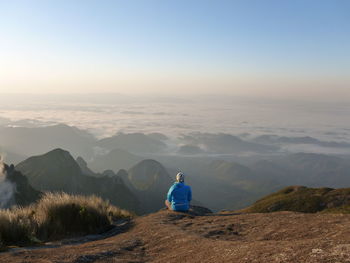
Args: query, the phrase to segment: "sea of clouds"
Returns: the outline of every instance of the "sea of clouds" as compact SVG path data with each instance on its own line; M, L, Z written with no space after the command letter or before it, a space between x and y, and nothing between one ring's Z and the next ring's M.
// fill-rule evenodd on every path
M350 140L350 123L348 119L350 115L350 109L348 105L302 102L295 101L291 102L260 100L260 99L216 98L182 98L128 97L115 95L111 96L98 96L88 95L84 97L79 95L71 96L63 96L33 97L20 97L12 96L0 105L0 125L6 125L32 127L50 125L57 123L63 123L87 130L99 138L110 136L118 132L141 132L146 133L159 132L172 137L193 132L224 133L246 136L255 136L263 134L275 134L283 136L311 136L322 140L335 141L343 141Z

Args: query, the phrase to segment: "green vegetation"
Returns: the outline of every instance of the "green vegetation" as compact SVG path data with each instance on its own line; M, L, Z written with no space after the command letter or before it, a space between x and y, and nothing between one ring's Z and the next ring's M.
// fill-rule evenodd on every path
M321 212L328 213L350 213L350 188L339 189L325 188L309 188L301 186L289 186L277 192L260 199L251 206L243 210L245 212L262 213L280 211L291 211L309 213Z
M333 208L326 209L321 212L323 213L337 213L346 214L350 214L350 205L346 205L342 206Z
M107 202L96 196L90 196L88 197L76 195L70 195L63 193L46 193L37 203L27 207L0 211L0 250L6 246L15 245L20 246L48 240L53 240L61 238L87 234L95 234L106 230L116 219L129 219L133 215L127 211L123 210L111 205Z

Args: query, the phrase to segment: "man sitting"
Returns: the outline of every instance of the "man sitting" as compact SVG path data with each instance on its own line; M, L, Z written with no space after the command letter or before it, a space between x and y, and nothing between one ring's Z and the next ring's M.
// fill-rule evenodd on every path
M184 184L184 174L180 172L176 175L176 181L170 188L167 195L167 200L165 200L165 204L169 210L177 211L181 211L185 212L189 210L190 206L190 202L192 199L192 194L191 187Z

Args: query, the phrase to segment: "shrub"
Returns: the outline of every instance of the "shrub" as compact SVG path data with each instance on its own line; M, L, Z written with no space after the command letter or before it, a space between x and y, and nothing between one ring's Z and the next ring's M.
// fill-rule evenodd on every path
M9 210L0 210L0 250L2 245L22 245L43 240L50 240L79 235L90 234L101 232L107 229L115 220L132 218L132 214L127 211L118 208L96 196L89 196L69 195L65 193L46 193L37 203L25 208L16 208Z

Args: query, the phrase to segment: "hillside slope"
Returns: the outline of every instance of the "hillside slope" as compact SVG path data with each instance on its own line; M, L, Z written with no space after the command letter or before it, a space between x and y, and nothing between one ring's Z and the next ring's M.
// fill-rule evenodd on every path
M350 188L341 188L337 189L327 188L310 188L303 186L289 186L275 193L268 195L257 201L253 205L241 211L259 213L281 211L290 211L312 213L321 211L324 212L339 212L350 213Z
M309 263L350 262L350 215L334 214L306 214L290 212L279 212L271 214L239 214L229 213L209 214L197 216L163 210L156 213L134 219L134 227L121 234L101 240L72 245L54 246L37 249L18 249L1 254L0 262L31 262L35 263L48 262L82 263L93 262L97 263L108 262L226 262L249 263L256 262L263 263L280 262L286 263L305 262Z

